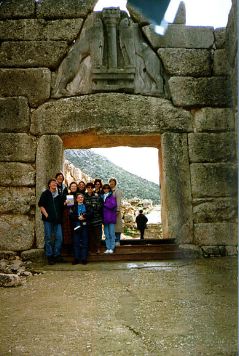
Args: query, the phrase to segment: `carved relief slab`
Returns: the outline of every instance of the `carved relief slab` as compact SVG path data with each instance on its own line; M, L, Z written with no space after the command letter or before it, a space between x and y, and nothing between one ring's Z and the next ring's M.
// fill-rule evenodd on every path
M106 92L119 91L131 93L146 94L160 96L164 96L164 92L161 61L157 55L144 39L138 25L131 20L126 13L118 8L107 8L100 12L95 12L90 14L86 19L79 37L72 46L67 55L59 67L55 77L55 82L53 88L53 97L71 96L99 92Z

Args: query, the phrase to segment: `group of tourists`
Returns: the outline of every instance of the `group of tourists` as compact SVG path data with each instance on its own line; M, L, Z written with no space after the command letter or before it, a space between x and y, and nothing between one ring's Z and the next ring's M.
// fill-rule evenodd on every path
M63 244L73 247L73 254L74 258L72 264L87 263L89 253L94 253L99 254L103 235L102 226L104 231L106 249L104 254L111 254L115 252L115 247L120 245L120 237L122 230L122 219L120 210L121 206L122 193L117 186L117 182L115 178L110 178L108 183L103 184L101 179L97 178L92 182L85 183L84 181L70 183L68 188L64 183L64 177L61 172L56 174L55 178L51 178L48 182L48 188L42 192L38 203L42 216L44 227L45 254L50 265L59 262L64 262L61 253Z

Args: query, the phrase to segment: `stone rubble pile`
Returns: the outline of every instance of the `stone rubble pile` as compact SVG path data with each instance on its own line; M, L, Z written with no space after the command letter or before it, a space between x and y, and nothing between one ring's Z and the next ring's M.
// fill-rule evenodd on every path
M24 261L18 256L17 256L15 252L9 251L4 251L0 253L0 287L14 287L22 285L26 282L27 277L32 276L38 272L32 270L32 261Z

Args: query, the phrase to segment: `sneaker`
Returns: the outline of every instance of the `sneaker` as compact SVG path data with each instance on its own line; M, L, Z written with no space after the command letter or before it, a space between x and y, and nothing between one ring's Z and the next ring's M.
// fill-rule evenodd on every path
M110 252L108 251L111 251L107 249L104 253L105 254L109 254Z
M114 252L114 251L110 249L108 253L111 254Z
M116 248L118 246L120 246L120 242L118 240L115 244Z

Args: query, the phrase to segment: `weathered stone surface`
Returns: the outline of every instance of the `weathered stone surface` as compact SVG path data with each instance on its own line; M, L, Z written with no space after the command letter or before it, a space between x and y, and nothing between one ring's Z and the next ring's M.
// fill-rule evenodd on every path
M28 214L35 206L35 189L33 188L21 187L0 187L0 213L24 214Z
M19 134L11 133L0 133L0 161L8 161L31 162L35 162L36 148L36 141L34 137L30 136L25 133L17 133Z
M188 133L189 154L190 162L210 162L229 161L235 159L235 150L236 146L234 133Z
M54 69L58 66L63 58L67 52L68 47L67 42L59 41L18 41L16 42L13 41L9 42L3 42L1 46L0 63L0 67L46 67Z
M211 106L226 107L230 106L230 100L229 83L225 77L196 78L186 77L171 77L168 82L174 105L187 107L194 106Z
M36 159L36 173L37 171L36 180L36 213L35 217L36 231L36 248L43 248L44 242L43 224L41 220L41 214L37 205L39 200L40 195L47 187L47 183L50 178L55 176L56 173L62 170L63 162L63 145L62 141L59 136L49 135L44 135L40 137L38 143Z
M24 97L18 97L14 98L0 98L0 132L28 132L30 127L29 108L27 99Z
M83 20L79 18L77 19L66 19L49 21L42 19L41 20L37 19L11 20L0 21L0 34L1 40L7 41L8 40L35 41L43 41L64 40L70 42L76 38L80 31L83 21Z
M193 219L195 223L221 222L226 221L235 221L237 214L237 200L232 198L207 198L203 199L193 199Z
M77 132L84 132L89 130L93 130L99 133L112 134L122 133L123 134L136 134L143 131L145 134L150 133L160 133L168 130L183 131L191 131L191 116L188 111L176 108L167 100L159 98L121 94L98 94L65 99L61 99L57 101L46 103L33 112L31 130L33 134L61 134ZM51 124L54 120L54 125Z
M237 248L238 247L232 246L225 246L226 251L226 255L230 256L234 256L238 255Z
M225 76L229 74L229 66L227 58L227 54L225 49L219 49L214 52L213 63L213 75L218 76Z
M162 48L157 51L163 63L164 68L169 75L182 76L211 76L211 64L210 51L203 49L192 49L170 48Z
M24 163L14 162L0 162L0 173L1 171L0 180L0 185L3 186L33 186L35 183L35 169L32 165Z
M225 47L226 30L225 28L218 28L214 30L215 40L215 45L217 49L220 49Z
M45 68L33 69L0 69L0 80L1 84L0 89L0 96L24 96L28 97L30 105L34 107L39 105L49 98L50 92L51 74L49 70Z
M228 17L228 22L226 30L226 44L225 49L226 47L229 62L232 67L234 66L237 61L237 42L238 44L237 36L238 18L236 5L234 5L231 9L231 10Z
M224 223L206 223L194 224L194 242L198 245L202 246L204 245L208 246L219 245L227 245L236 246L238 241L237 240L237 224L222 222Z
M34 241L34 224L32 219L25 215L0 215L0 249L3 250L24 251L32 248Z
M14 287L22 285L22 281L20 277L21 276L19 276L15 274L8 274L0 273L0 287Z
M30 261L37 262L44 261L45 258L44 249L29 249L31 250L24 251L21 253L21 257L23 261Z
M16 0L5 0L0 2L0 18L4 19L7 18L26 18L34 16L35 12L35 0L20 0L22 1Z
M162 215L167 213L167 216L162 216L163 226L163 237L177 238L182 243L191 243L193 234L192 221L191 189L190 186L190 176L187 145L187 135L185 134L164 133L161 138L162 166L160 169L161 179L161 193Z
M202 197L219 197L234 196L237 191L237 183L236 185L237 177L237 170L236 165L228 163L194 163L190 165L191 175L192 193L193 197L197 198Z
M182 254L184 258L195 258L202 257L202 252L201 248L193 244L180 244L179 247Z
M195 132L209 131L218 131L233 130L235 125L234 126L234 121L233 114L232 110L228 108L203 108L199 110L198 110L193 113L194 115L194 122L193 124Z
M2 259L11 260L15 258L17 254L15 251L0 251L0 260Z
M126 5L126 7L130 15L130 16L135 23L139 23L141 26L144 25L149 25L150 23L149 19L146 18L144 14L134 7L132 6L127 2Z
M186 22L186 10L185 3L182 1L181 1L178 8L175 18L173 22L175 24L184 24L185 26Z
M166 32L163 36L156 34L151 26L146 26L142 28L145 35L148 39L151 44L155 49L167 47L165 48L211 48L214 42L213 27L204 27L188 26L176 24L170 24Z
M101 12L95 12L90 14L85 21L79 37L73 44L57 71L53 87L52 94L55 98L87 94L94 92L115 92L115 91L145 94L164 97L164 84L162 76L162 66L158 57L143 37L140 28L118 8L113 9L115 10L105 9ZM113 27L115 36L111 37L111 25L109 28L109 20ZM108 39L111 38L109 45Z
M221 246L201 246L204 257L216 257L221 256L221 253L224 253L223 255L225 256L225 249L220 249Z
M42 18L72 18L85 17L88 13L92 11L94 7L98 0L59 0L53 4L51 0L43 0L37 3L37 17Z

